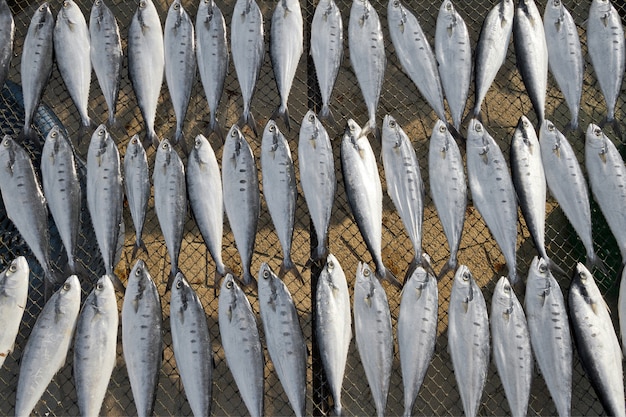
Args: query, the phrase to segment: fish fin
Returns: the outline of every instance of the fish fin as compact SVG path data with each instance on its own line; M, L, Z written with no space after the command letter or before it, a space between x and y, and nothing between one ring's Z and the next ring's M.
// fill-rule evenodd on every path
M248 114L244 113L242 114L238 122L238 126L242 127L246 125L251 129L254 134L255 138L258 138L256 123L253 116L251 112L246 113Z
M207 137L209 137L211 133L215 133L218 138L220 141L220 145L224 143L224 133L222 129L217 120L217 119L214 118L209 125L209 129L207 133Z
M329 106L327 105L323 105L321 110L319 114L319 118L322 120L326 120L330 122L333 126L338 126L338 125L333 115Z
M77 144L79 147L84 138L88 137L88 135L89 131L93 129L95 126L91 119L87 118L86 120L82 121L82 122L78 130L77 137Z
M422 264L421 260L417 257L414 257L408 267L405 275L403 281L403 285L405 285L413 273L416 268Z
M255 289L258 289L258 285L255 278L249 273L251 272L244 272L242 279L240 281L243 287L244 286L251 286Z
M468 124L469 121L473 118L475 118L482 122L481 118L482 118L480 111L480 108L476 109L475 107L473 110L467 113L465 117L461 120L461 124L464 125Z
M456 268L458 263L457 259L453 259L451 257L441 270L439 274L437 276L437 280L440 281L448 272L452 271L456 271Z
M381 268L377 268L376 272L376 276L377 276L379 280L386 280L391 284L400 289L402 288L402 284L395 276L391 271L383 266Z
M281 265L278 276L282 279L288 272L291 272L302 284L306 284L302 276L296 266L290 259L287 260L284 260L282 264Z
M602 273L605 275L608 275L608 271L603 261L599 258L595 252L592 252L592 254L589 254L587 257L586 267L591 271L594 267L598 269Z
M271 117L271 119L276 120L279 118L282 119L286 126L289 132L290 130L291 132L290 119L288 109L286 105L285 105L284 109L281 104L274 112Z
M154 145L155 149L157 149L159 145L160 141L158 137L155 132L147 132L146 139L143 144L145 149L149 148L150 144Z
M184 135L182 135L179 142L178 142L180 145L182 150L185 155L189 155L190 151L189 146Z
M564 134L567 136L567 132L573 132L578 131L579 127L578 120L576 119L571 119L567 126L566 126Z
M149 253L145 244L143 240L140 237L140 239L136 241L133 247L132 253L131 255L131 259L135 259L136 256L139 249L143 250L146 254L147 256Z
M314 260L317 261L321 260L325 260L329 252L327 246L324 244L320 245L318 245L314 252L313 257Z
M20 133L17 138L17 142L23 146L27 143L33 143L38 147L42 147L42 142L40 138L38 133L30 126L24 126L23 130Z
M167 293L171 288L175 279L176 274L171 271L170 271L168 276L168 280L167 280L165 292Z
M121 280L120 279L116 274L112 274L108 276L111 280L115 289L123 294L125 293L125 287Z

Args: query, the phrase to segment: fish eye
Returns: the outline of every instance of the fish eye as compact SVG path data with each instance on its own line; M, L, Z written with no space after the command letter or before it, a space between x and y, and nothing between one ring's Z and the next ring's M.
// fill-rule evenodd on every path
M469 281L470 277L470 276L469 272L465 272L464 274L463 272L462 279L465 281Z
M136 276L140 276L141 274L141 272L142 268L140 267L139 266L136 270L135 274Z
M101 3L101 1L99 0L97 0L93 3L97 6L99 6Z
M67 283L64 283L63 287L62 287L64 291L69 291L71 288L71 284L66 282Z
M70 3L67 1L66 0L63 4L63 7L66 8L70 6Z
M146 2L142 0L141 2L140 0L139 7L141 8L145 8L146 6Z
M539 268L539 272L543 273L547 272L548 268L547 268L546 264L542 263L541 265L540 263L538 270Z
M445 133L447 131L447 127L445 125L441 125L439 129L439 130L441 133Z
M310 114L308 118L309 123L310 122L314 122L315 118L314 114Z
M263 277L264 279L268 279L270 278L270 274L269 269L268 271L267 269L263 271Z
M602 135L602 130L600 128L596 128L595 130L594 128L594 132L595 136L601 137Z
M452 4L453 3L447 3L446 5L446 9L447 11L451 11L453 9Z
M396 1L393 2L393 7L397 7L396 8L400 6L400 2L396 0Z
M167 142L163 142L161 146L162 148L162 149L166 150L170 147L169 146Z
M232 280L228 280L226 283L226 288L228 289L232 289L234 285Z
M334 262L332 261L328 261L327 264L327 269L331 270L334 269Z
M367 268L363 270L363 274L365 277L369 277L370 276L370 272L369 268Z
M477 123L475 127L475 131L478 132L482 132L483 128L481 124L479 123Z
M202 142L201 142L200 138L196 138L195 141L195 145L196 147L200 147Z
M102 282L98 282L96 286L96 289L99 290L103 290L104 288L104 284Z
M4 147L9 147L10 144L8 139L4 139L3 142Z
M232 138L233 137L236 137L237 135L237 133L235 129L233 129L231 133Z
M56 130L53 130L51 133L51 137L54 138L58 137L56 136L58 135Z
M44 12L46 9L46 5L41 5L43 6L40 6L39 10L40 12Z
M103 136L105 132L104 128L100 128L98 131L98 135L101 136Z
M275 132L276 130L276 126L274 124L270 124L269 129L270 132Z
M511 286L509 284L505 284L503 289L505 293L509 294L511 291Z
M174 3L174 9L176 10L180 9L180 3Z
M555 130L555 126L551 123L548 123L547 125L548 131L553 132Z
M395 120L394 121L393 119L389 121L389 125L391 128L395 128L397 124Z
M182 279L180 280L178 280L176 284L176 288L178 289L182 288Z
M12 263L9 268L9 271L12 272L12 273L17 271L17 265L16 263Z

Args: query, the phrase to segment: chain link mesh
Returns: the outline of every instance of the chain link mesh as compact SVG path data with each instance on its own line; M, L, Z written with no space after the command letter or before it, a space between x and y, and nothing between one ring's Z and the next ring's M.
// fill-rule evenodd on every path
M338 143L348 117L364 125L368 116L349 58L347 35L350 0L338 0L344 24L344 56L331 103L337 126L326 125L334 144L338 186L332 219L329 242L352 287L358 261L372 261L351 214L343 186ZM191 217L187 217L179 265L200 297L208 316L214 356L212 413L216 415L241 415L247 412L224 358L217 322L217 297L204 280L212 280L215 266ZM402 70L388 35L385 2L371 1L381 18L388 62L377 118L391 113L413 141L420 163L424 184L428 184L428 139L437 117ZM150 253L141 255L158 286L162 299L164 323L164 351L154 415L191 415L191 411L186 400L173 355L169 323L169 295L164 292L170 262L151 199L143 237ZM5 266L18 254L28 255L32 282L29 301L14 350L0 371L0 414L13 415L20 356L42 304L42 270L5 215L0 220L0 263ZM413 412L428 415L461 415L463 411L447 348L447 313L452 282L449 274L439 284L439 323L435 353ZM483 121L508 158L510 140L519 117L524 114L537 122L516 65L512 44L508 56L483 104ZM503 256L475 207L469 202L458 262L468 265L489 302L498 277L506 272ZM316 104L315 74L307 48L315 2L301 2L305 25L305 48L289 98L292 131L279 124L289 141L297 171L297 145L299 124L307 110ZM546 250L561 267L571 271L577 261L584 259L585 250L555 201L550 198L547 205ZM595 272L617 324L616 305L620 259L618 248L597 206L592 201L594 240L599 257L607 264L607 275ZM383 220L383 260L396 276L403 277L412 257L412 246L391 200L385 194ZM584 25L590 1L570 0L566 4L579 27L586 64L579 125L602 120L606 108L587 55ZM345 415L372 415L376 411L354 341L350 348L343 388L343 407ZM269 56L269 26L275 1L258 1L265 20L266 55L251 107L260 129L264 126L279 101ZM35 415L78 415L70 355L67 361L35 408ZM117 114L122 128L112 131L122 155L131 136L142 133L143 123L130 82L125 58ZM77 138L80 120L56 67L42 101L59 118L46 123L63 123L71 138ZM117 362L101 413L114 416L136 414L118 336ZM251 271L257 272L264 261L277 271L283 256L266 205L263 199ZM423 244L437 271L445 263L450 252L428 190L425 203ZM83 299L104 270L84 203L78 259L92 274L83 284ZM572 415L602 414L603 410L575 354L573 380ZM300 187L292 257L300 271L310 257L311 228L305 201ZM11 2L16 24L15 45L9 80L20 84L19 64L25 35L36 4L19 0ZM289 275L284 279L293 295L309 350L313 352L311 287ZM243 106L232 60L217 115L223 127L235 123ZM288 415L293 413L265 351L265 414ZM208 128L208 109L201 83L197 76L184 129L187 141ZM23 122L19 86L4 87L0 117L4 134L17 135ZM491 363L479 415L502 415L510 413L501 382ZM319 363L313 363L309 356L307 415L328 410L328 389L319 383ZM468 26L473 48L477 41L480 27L493 2L482 0L455 4ZM561 94L550 75L545 115L562 130L569 121L569 113ZM556 410L541 375L534 376L528 414L555 415ZM164 81L155 124L159 137L173 137L175 120L170 98ZM125 242L116 272L125 282L133 262L130 256L135 237L129 210L124 210ZM387 414L402 414L402 382L396 341ZM520 276L526 275L535 250L523 219L520 215L517 262ZM432 44L439 3L413 2L406 6L413 10ZM119 22L125 52L127 31L137 3L115 0L110 5ZM97 124L106 120L106 105L96 79L92 75L89 114ZM241 272L239 256L227 221L223 243L223 261L237 273ZM51 220L53 261L62 270L65 262L61 242ZM395 331L401 291L385 284ZM585 134L578 130L568 136L582 163ZM220 3L229 29L234 0ZM257 160L260 156L260 144L246 127L245 131ZM169 4L162 0L154 0L163 24ZM255 291L247 292L258 319L259 304ZM76 0L88 20L91 4L85 0ZM88 139L79 144L74 140L79 155L86 156ZM183 4L195 22L197 3ZM624 117L624 99L618 99L617 118ZM220 161L222 148L214 136L210 138ZM570 280L562 277L558 280L566 295ZM41 150L30 149L37 167ZM380 154L380 142L371 140L375 154ZM148 151L151 168L154 161L154 149ZM615 3L624 18L626 6ZM385 190L384 172L379 162L382 185ZM38 121L50 114L40 109ZM474 100L472 85L467 109ZM52 2L55 15L61 2ZM542 11L546 1L537 2ZM79 171L84 179L84 164Z

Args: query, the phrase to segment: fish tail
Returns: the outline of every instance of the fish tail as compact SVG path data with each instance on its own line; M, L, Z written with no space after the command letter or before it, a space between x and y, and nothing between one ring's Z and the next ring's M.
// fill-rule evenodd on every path
M442 279L447 273L451 271L455 272L458 263L457 259L451 257L441 270L439 274L437 275L437 279L438 281Z
M238 126L242 127L246 125L252 130L256 138L258 138L256 123L252 114L248 109L248 111L244 110L238 122Z
M545 255L544 259L546 260L549 269L564 277L568 277L568 274L551 259Z
M41 140L37 132L29 125L25 125L20 133L17 138L17 142L23 145L26 143L33 143L37 146L41 146L42 144Z
M216 265L216 269L214 275L213 290L214 288L214 295L217 295L217 290L219 287L222 279L228 274L235 276L235 274L229 269L223 266ZM208 288L210 286L208 282L208 275L205 280L205 284Z
M144 242L141 238L138 238L135 243L132 250L131 259L135 259L137 253L140 249L142 250L148 255L149 253L146 246Z
M567 127L569 129L572 131L577 131L579 127L578 121L577 117L573 117Z
M614 120L611 122L613 130L619 139L621 143L624 143L623 139L622 132L619 122L615 117Z
M176 144L183 140L183 134L182 123L177 123L175 132L175 136L173 142L173 144Z
M154 145L155 148L158 148L160 141L157 135L153 130L151 132L150 129L147 133L145 142L143 144L146 149L150 146L150 144Z
M125 293L125 287L124 285L118 276L114 273L109 275L109 277L111 280L115 289L116 290L122 293L122 294Z
M90 118L88 116L84 119L82 119L77 135L77 144L80 145L85 137L89 134L89 132L94 126Z
M286 258L281 265L278 276L282 279L288 272L292 272L295 277L303 284L305 283L303 278L296 266L290 258Z
M219 138L221 144L225 143L224 142L224 133L222 129L214 115L213 116L212 114L208 132L207 137L209 137L211 133L215 133L218 138Z
M286 105L280 105L274 112L271 117L271 119L277 120L278 118L282 119L286 126L289 131L291 131L290 120L288 109Z
M603 274L607 275L608 271L604 263L597 255L594 251L591 251L591 252L587 254L587 260L586 264L587 268L591 271L594 267L599 269Z
M313 256L313 261L318 261L326 258L328 254L328 250L325 244L323 243L318 244L318 245L314 251Z
M509 269L508 278L509 280L512 285L516 285L518 283L519 279L518 275L517 274L516 268L511 268Z
M319 118L323 120L327 120L334 125L337 126L337 123L334 117L328 104L323 104L321 110L319 114Z
M174 270L170 270L170 271L166 285L166 287L165 292L167 293L171 288L175 279L176 274L172 271Z
M117 125L118 122L115 115L115 111L114 109L110 109L108 113L108 119L107 121L108 127L112 127Z
M341 416L342 414L342 407L340 402L337 402L333 407L333 412L335 416Z
M181 135L180 139L179 137L180 141L176 143L180 143L182 151L183 151L185 155L189 155L190 152L189 147L186 140L185 139L184 135L181 130Z
M389 269L385 268L382 264L381 267L377 268L375 273L379 280L386 280L391 284L395 286L400 289L402 288L402 284Z
M403 286L407 282L416 268L420 265L421 265L421 261L419 257L415 256L412 260L408 267L403 280Z
M465 138L464 138L456 127L450 123L446 121L446 125L452 136L456 139L460 141L465 141Z

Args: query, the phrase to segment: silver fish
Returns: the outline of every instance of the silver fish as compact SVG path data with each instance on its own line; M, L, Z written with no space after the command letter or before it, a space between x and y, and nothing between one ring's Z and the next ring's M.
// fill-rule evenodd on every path
M555 404L559 415L564 417L571 415L572 379L572 355L573 349L566 306L561 289L549 269L546 261L541 258L534 257L531 264L526 285L525 308L532 347L540 370Z
M404 71L416 86L420 93L424 97L439 119L446 120L443 89L436 59L431 46L416 17L398 0L390 0L388 4L387 15L391 40L399 60Z
M229 271L222 259L223 217L224 209L221 173L213 150L207 139L202 134L195 137L195 142L187 161L186 177L189 202L197 224L204 241L216 265L215 280L216 288L220 277L224 277Z
M252 130L255 136L258 136L257 132L256 123L250 111L250 105L260 71L263 63L265 51L263 20L262 14L255 0L236 0L231 22L231 44L232 56L243 99L243 111L238 123L242 127L247 124Z
M126 195L132 218L135 230L135 242L131 257L134 259L138 250L143 249L147 254L147 249L143 241L142 236L148 203L150 196L150 180L147 156L138 135L134 135L128 143L124 157L124 182Z
M75 274L68 278L60 289L48 300L33 327L21 357L20 373L16 391L15 416L25 417L30 415L54 376L64 364L73 336L80 308L81 296L80 282Z
M205 311L200 300L181 272L177 272L173 287L170 302L170 322L173 348L177 366L187 398L193 414L197 417L210 415L212 386L212 355L211 340Z
M437 333L438 313L438 291L436 278L419 265L414 270L403 288L398 319L397 333L404 391L404 416L411 416L413 407L434 353Z
M280 98L280 104L272 116L274 120L282 118L289 130L291 129L287 104L289 94L303 50L303 20L299 0L282 0L277 2L272 18L270 32L270 56Z
M410 139L392 116L386 115L383 121L382 138L382 156L387 186L387 192L391 198L401 218L413 246L415 252L412 265L422 264L422 227L424 207L424 186L422 181L418 159ZM409 276L407 272L405 283ZM409 271L414 268L409 267Z
M319 114L320 118L334 120L330 108L330 102L332 93L342 60L343 54L343 24L340 10L334 0L322 0L317 4L311 25L311 32L310 51L315 68L316 75L322 100L322 107Z
M200 77L205 93L209 107L210 117L208 133L215 132L222 143L224 140L223 133L216 118L216 114L221 96L223 92L225 79L228 72L229 53L224 16L219 8L213 0L202 0L199 4L195 23L197 60Z
M622 258L622 264L626 264L626 213L621 208L626 207L626 166L619 152L613 143L597 125L590 124L586 130L585 151L585 165L592 193L600 208L617 242Z
M626 63L626 42L624 38L624 31L620 16L609 0L592 0L589 11L586 28L588 52L607 107L607 114L604 122L612 123L617 133L621 136L618 123L615 119L614 113L617 100L620 94Z
M82 193L75 162L74 150L68 138L60 130L55 124L48 133L42 150L41 167L43 191L47 201L48 207L56 225L67 254L69 269L72 274L77 274L76 253L80 224Z
M465 415L469 417L476 415L479 407L486 379L490 352L489 329L489 322L486 304L480 288L474 280L467 266L461 264L455 274L450 300L448 315L449 319L448 336L448 344L456 381L459 389Z
M493 341L493 354L499 376L502 382L511 413L515 416L525 416L528 408L533 368L533 360L528 326L524 311L507 278L502 276L498 281L492 298L490 324Z
M282 278L288 271L292 271L297 278L303 283L303 279L291 258L291 250L295 219L297 193L295 172L288 142L273 120L269 120L263 132L261 147L261 168L263 184L263 192L265 200L283 251L283 261L278 275Z
M195 41L194 28L191 19L185 10L180 0L174 0L169 9L165 23L164 34L165 75L176 118L176 129L173 144L178 143L183 137L183 127L191 95L191 91L195 80L196 68Z
M358 262L354 292L354 315L356 343L369 386L375 403L377 416L382 417L385 413L393 361L393 340L391 318L387 297L384 289L367 264Z
M368 122L361 132L360 136L366 136L369 132L374 132L379 136L376 125L376 114L384 77L386 62L383 34L380 21L377 12L368 0L353 0L349 17L348 38L351 63L366 104L369 118Z
M153 173L155 210L167 247L171 265L169 277L166 288L170 288L179 270L178 263L182 242L187 209L187 196L184 166L178 154L167 139L163 139L158 148Z
M18 333L23 314L25 309L28 296L30 268L26 260L23 256L17 256L0 274L0 325L3 330L0 334L0 370L8 355L13 351L14 343Z
M224 206L235 241L238 250L241 258L243 273L242 282L246 285L253 284L255 280L250 271L260 210L260 195L257 170L254 155L247 141L237 126L233 125L230 130L225 141L222 156L222 184L224 196Z
M622 272L620 280L619 294L618 299L618 312L620 331L620 338L622 342L622 350L625 355L626 347L626 282L626 268L622 268Z
M260 310L268 351L274 367L296 416L304 416L306 403L307 350L294 302L287 287L271 270L267 264L263 263L260 268L258 280L258 293Z
M613 416L626 416L622 361L622 352L612 322L609 310L591 274L582 263L578 263L576 269L569 292L569 312L574 338L583 368L607 414Z
M434 127L430 138L428 163L431 194L435 206L450 248L450 258L439 274L442 278L447 272L455 270L457 265L457 257L464 225L467 202L467 188L462 157L458 146L449 130L443 121L438 120Z
M53 37L55 58L58 68L69 94L77 109L80 116L83 128L89 127L91 123L88 113L89 93L92 72L90 52L90 40L89 31L83 14L78 5L72 0L64 0L61 8L57 16Z
M42 96L51 74L53 63L53 35L55 22L48 3L44 2L38 8L32 17L24 43L22 51L20 71L23 95L25 120L22 135L28 138L38 138L31 126L39 105Z
M514 12L513 0L502 0L491 9L484 21L479 36L478 42L476 46L474 75L475 87L475 97L473 113L473 117L478 118L480 115L481 105L499 70L505 62L513 28Z
M159 140L154 129L154 124L159 97L164 75L164 42L160 19L152 0L140 0L139 5L132 19L128 32L128 65L129 75L145 125L147 133L147 138L155 147L159 147Z
M119 320L115 292L112 282L108 276L104 275L97 282L94 288L87 298L80 313L76 327L73 368L77 395L77 402L81 415L90 416L99 415L102 405L116 361L116 351L118 327Z
M119 152L115 143L104 125L100 125L92 135L87 158L87 203L96 237L104 263L106 273L111 279L117 290L124 292L124 285L114 273L116 261L116 251L120 234L120 226L123 221L122 215L123 205L123 191Z
M317 339L321 358L333 398L333 410L335 415L340 416L342 411L341 393L350 342L352 338L350 303L350 298L346 278L343 270L334 255L329 254L318 279L316 290L316 318L315 322Z
M219 297L218 309L219 329L225 357L240 394L249 412L252 417L261 417L264 413L264 377L263 350L260 340L255 315L247 298L236 282L232 275L228 274L222 282Z
M327 131L317 118L313 111L309 110L303 119L300 130L298 149L298 159L301 185L313 225L315 230L317 246L313 254L313 260L322 260L328 252L328 235L333 204L337 186L335 173L333 151Z
M502 152L495 141L478 120L472 119L469 125L467 143L467 166L470 190L474 204L480 213L503 253L508 269L508 276L511 283L515 286L518 281L516 266L517 223L518 217L516 196L512 180Z
M541 17L534 0L520 0L516 8L513 26L516 62L537 117L539 124L543 123L545 116L545 105L547 84L548 62L548 52L544 28Z
M0 87L4 86L6 80L10 69L11 59L13 54L13 50L15 26L13 16L6 0L1 0L0 3Z
M138 416L144 417L152 415L155 399L155 394L161 366L163 348L162 333L162 310L158 291L143 261L137 260L130 273L122 307L122 342L124 357L135 404Z
M578 31L576 24L561 0L548 0L543 17L548 56L549 69L562 92L571 114L570 127L575 131L578 127L578 117L582 92L584 69L584 63Z
M591 214L587 184L573 149L565 137L550 121L546 120L542 125L539 136L540 151L546 180L550 193L556 200L583 243L587 253L587 262L590 266L594 265L601 266L601 262L594 250L593 245L591 223Z
M380 279L385 279L397 286L401 286L390 270L385 267L382 260L382 189L376 160L368 140L362 133L361 129L353 120L349 118L343 137L341 147L341 160L344 183L350 207L358 227L376 266L376 276Z
M0 190L8 218L12 221L20 234L31 250L44 271L46 295L51 293L53 285L60 282L51 264L49 239L48 216L46 201L37 178L31 161L26 151L21 147L9 136L5 136L0 145Z
M123 53L119 28L116 18L109 8L105 5L104 0L95 0L92 6L89 23L89 28L91 47L91 64L96 74L101 89L108 107L108 121L109 125L115 125L116 121L115 117L117 100L118 100L120 83L123 60Z
M439 68L442 86L446 97L455 129L459 130L465 109L472 75L472 60L469 33L464 21L455 8L451 0L444 0L439 10L436 26L435 37L435 53Z

